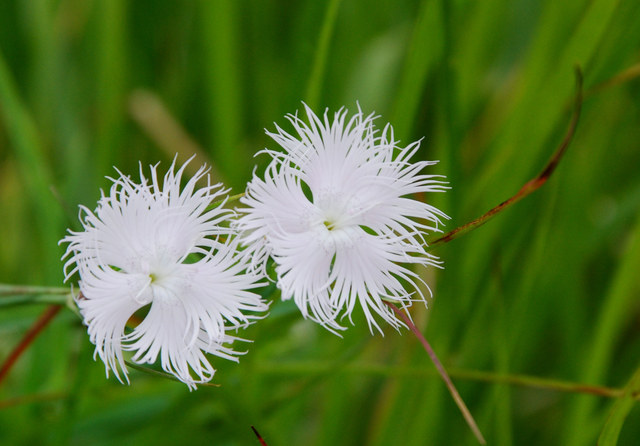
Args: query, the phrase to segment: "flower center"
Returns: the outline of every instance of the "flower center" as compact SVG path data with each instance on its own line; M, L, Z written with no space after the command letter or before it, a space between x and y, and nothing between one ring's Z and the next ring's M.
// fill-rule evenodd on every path
M326 228L330 231L333 231L335 228L336 230L336 223L337 222L326 219L323 223Z
M333 231L347 227L354 224L353 217L358 214L358 207L357 198L336 190L326 189L314 195L314 203L321 213L321 217L324 225L329 231Z
M168 270L164 271L160 268L138 275L139 284L138 287L139 290L134 297L135 301L142 305L146 305L156 300L160 301L166 304L174 305L178 303L179 299L177 291L180 287L180 278L175 275L176 271Z

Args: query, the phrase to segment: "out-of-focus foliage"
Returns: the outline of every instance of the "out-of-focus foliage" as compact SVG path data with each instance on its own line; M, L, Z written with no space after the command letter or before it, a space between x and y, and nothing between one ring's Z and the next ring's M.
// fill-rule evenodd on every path
M114 167L137 176L138 162L169 164L176 151L182 159L197 150L214 164L216 176L238 193L264 158L252 156L265 146L276 148L263 132L309 99L318 109L344 106L377 112L396 127L396 137L407 143L424 137L419 157L442 160L432 171L447 175L453 190L432 200L453 217L449 229L465 223L516 192L525 181L537 173L560 140L568 122L575 63L583 67L587 92L577 135L562 164L547 185L482 228L436 250L447 266L443 271L423 271L435 294L428 311L415 307L413 316L448 368L528 375L623 388L640 364L640 223L640 81L635 76L640 59L640 3L634 0L332 1L246 1L4 0L0 2L0 283L62 285L59 239L75 224L78 203L92 208ZM59 315L15 366L0 388L0 443L4 445L109 444L181 444L258 445L250 426L257 427L269 445L377 445L476 444L419 343L406 332L372 337L359 316L341 339L300 317L294 305L274 300L270 315L241 335L253 340L239 364L216 359L218 387L203 387L191 394L185 385L134 371L130 387L105 378L102 363L92 361L92 346L79 319L68 310ZM575 446L595 444L616 400L454 378L460 391L491 445L553 444ZM0 362L4 359L45 308L38 306L0 310ZM627 414L617 444L634 445L640 437L640 411L637 404ZM328 37L326 54L319 51L322 33ZM606 82L633 67L619 82Z

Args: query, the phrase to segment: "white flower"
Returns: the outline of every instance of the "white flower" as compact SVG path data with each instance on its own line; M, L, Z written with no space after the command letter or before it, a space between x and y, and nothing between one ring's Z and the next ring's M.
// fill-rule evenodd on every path
M259 286L257 274L246 272L246 263L238 253L233 229L223 226L233 212L211 204L226 193L219 184L196 189L196 182L208 173L203 166L182 190L181 179L186 164L175 172L175 161L161 182L158 177L155 166L151 166L151 176L147 179L140 168L141 185L122 175L114 181L108 195L102 194L95 212L81 206L80 218L85 231L71 232L60 243L68 243L65 268L67 281L77 270L80 276L80 295L76 300L97 355L105 364L108 377L110 369L121 381L120 370L128 383L123 350L134 352L132 360L137 363L154 363L159 356L162 367L192 388L197 384L209 381L215 372L204 353L208 353L236 361L235 352L225 344L237 339L225 332L243 326L258 316L243 313L264 311L267 307L256 293L249 291ZM125 327L132 316L143 308L148 311L138 325L127 333Z
M443 191L447 188L439 176L422 174L423 169L436 162L409 160L419 149L419 141L404 148L398 147L389 124L380 132L374 128L374 115L365 116L360 111L347 121L347 111L341 108L330 122L327 111L322 120L305 105L309 123L305 123L296 115L287 116L297 134L292 136L276 125L277 133L266 132L284 149L284 153L266 150L273 158L266 171L264 180L254 177L248 186L238 225L243 243L255 269L264 268L269 257L273 258L279 287L284 301L293 298L303 315L320 323L330 330L342 329L337 317L351 316L356 305L361 307L371 330L381 330L375 318L376 314L396 328L403 325L383 300L395 303L406 309L415 300L426 302L418 286L419 277L407 264L440 266L437 258L426 252L423 233L440 230L441 218L449 218L433 206L411 198L415 194Z

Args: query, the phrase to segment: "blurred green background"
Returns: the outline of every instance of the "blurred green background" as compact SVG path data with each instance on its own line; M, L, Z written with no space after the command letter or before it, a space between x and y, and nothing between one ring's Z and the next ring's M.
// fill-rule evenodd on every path
M448 230L461 225L512 195L542 167L565 133L574 86L573 66L578 63L584 70L586 95L578 132L563 162L546 186L476 231L437 249L446 266L443 271L423 271L434 292L428 311L414 308L413 316L444 362L490 445L593 445L605 426L613 432L632 402L504 384L494 376L485 381L472 380L464 371L484 371L501 376L518 374L622 388L640 365L640 221L640 2L633 0L515 0L247 1L1 0L0 5L0 283L62 286L62 249L56 243L75 222L78 203L93 208L114 166L136 177L139 162L168 165L176 152L181 160L195 152L214 165L216 176L238 193L265 157L252 158L257 150L276 147L263 133L276 121L287 129L283 115L301 108L302 99L317 109L345 107L381 114L380 125L390 121L404 144L424 137L419 156L442 161L431 172L447 175L453 190L429 199L452 216ZM243 334L254 341L239 364L215 359L217 387L202 387L191 394L185 385L132 370L130 387L105 379L103 364L92 360L93 348L78 317L65 309L26 352L0 386L0 445L130 445L156 444L259 445L249 426L255 425L269 445L477 445L420 344L406 331L372 337L360 317L341 339L301 318L294 307L274 297L270 316ZM5 358L46 307L35 306L0 308L0 362ZM640 409L636 403L624 424L617 444L640 445Z

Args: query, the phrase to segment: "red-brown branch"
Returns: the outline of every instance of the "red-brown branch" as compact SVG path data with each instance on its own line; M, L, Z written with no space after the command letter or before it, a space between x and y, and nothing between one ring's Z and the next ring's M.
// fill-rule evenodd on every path
M424 336L407 315L393 304L387 301L385 302L407 325L426 351L446 385L446 386L463 416L476 438L482 445L486 445L486 442L474 419L454 385L445 369L432 348Z
M256 428L253 426L251 426L251 428L256 436L260 442L261 445L264 446L268 446L266 442L261 436L258 432Z
M7 376L13 366L24 352L62 308L62 305L50 305L40 317L32 326L24 336L18 345L13 350L4 362L0 368L0 383L2 383L3 379Z
M578 66L576 69L576 93L572 118L566 134L562 141L554 153L540 173L534 178L523 185L517 193L474 220L459 227L449 232L429 243L428 249L430 250L437 246L448 242L475 229L484 224L500 212L524 198L542 186L549 178L555 170L567 149L574 135L578 123L581 110L583 94L582 91L582 72Z

